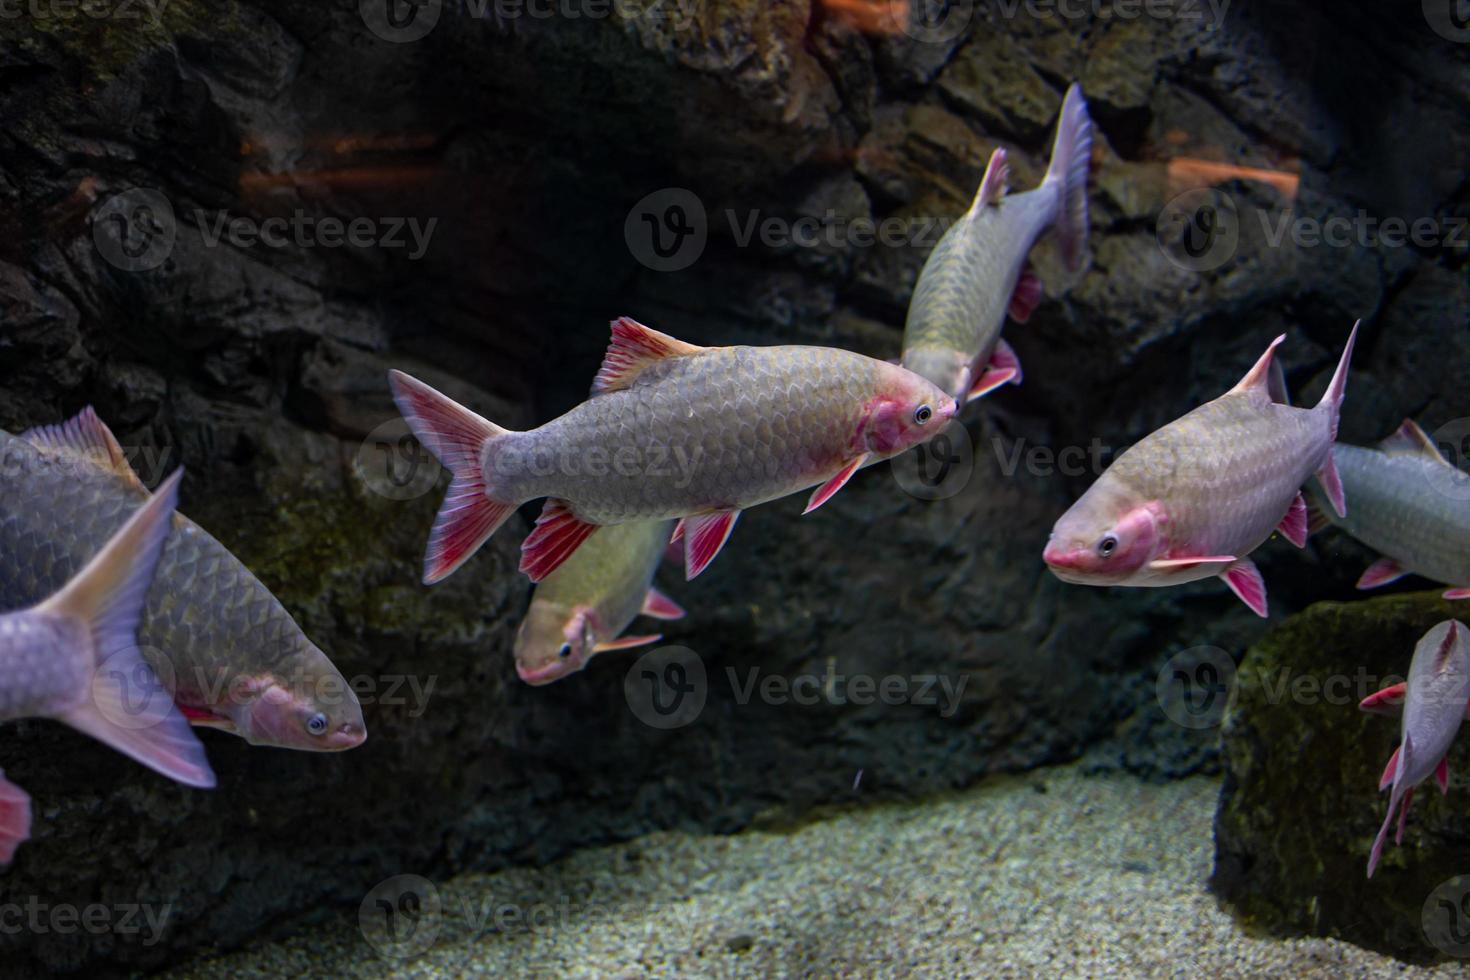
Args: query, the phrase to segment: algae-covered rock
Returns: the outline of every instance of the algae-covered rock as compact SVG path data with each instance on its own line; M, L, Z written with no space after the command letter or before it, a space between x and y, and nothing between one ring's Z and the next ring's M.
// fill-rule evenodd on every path
M1466 926L1460 902L1470 891L1470 863L1470 731L1463 731L1449 754L1450 790L1444 798L1428 782L1416 792L1402 847L1389 842L1373 879L1366 878L1367 855L1387 809L1387 794L1377 792L1379 778L1399 739L1399 720L1360 712L1356 704L1365 696L1405 677L1416 641L1434 625L1449 618L1470 616L1466 603L1445 602L1436 592L1387 596L1349 603L1322 602L1287 620L1248 652L1237 673L1233 700L1222 730L1227 775L1216 820L1216 866L1212 884L1249 926L1273 934L1335 936L1412 961L1427 961L1470 952L1452 937Z

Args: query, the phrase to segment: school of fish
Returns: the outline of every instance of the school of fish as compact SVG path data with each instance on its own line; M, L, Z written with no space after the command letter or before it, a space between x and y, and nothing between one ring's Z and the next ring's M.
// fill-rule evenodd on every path
M896 362L820 346L696 346L624 316L612 322L607 352L585 401L533 430L509 431L403 371L390 371L386 386L413 433L450 473L450 483L427 540L421 580L431 586L460 569L523 503L546 500L521 548L521 570L537 585L512 650L516 675L529 686L549 685L583 671L595 656L659 642L659 632L627 632L639 615L668 622L687 615L654 581L666 557L692 581L722 552L743 510L810 490L804 514L830 500L860 469L926 443L971 401L1022 379L1020 359L1001 335L1007 319L1027 323L1043 294L1029 256L1049 232L1068 275L1085 267L1093 126L1081 88L1073 83L1063 97L1046 174L1033 190L1011 194L1009 153L994 149L969 208L932 249L916 281ZM333 753L361 746L368 734L359 701L339 671L263 584L221 543L176 510L181 470L149 492L104 422L89 407L70 420L0 438L0 664L0 719L56 718L184 786L208 789L216 782L194 727L224 731L259 746ZM1470 476L1449 463L1412 419L1374 448L1335 442L1359 324L1352 325L1322 400L1309 409L1290 405L1273 341L1235 387L1144 437L1115 460L1057 520L1040 553L1045 566L1063 583L1158 588L1217 577L1258 616L1269 615L1265 583L1250 556L1276 533L1300 549L1311 533L1333 524L1382 554L1357 583L1366 590L1414 573L1450 586L1446 598L1470 598ZM1448 791L1447 753L1470 709L1470 634L1452 619L1430 628L1413 650L1407 679L1363 700L1362 711L1401 717L1401 740L1379 784L1390 793L1387 815L1368 856L1368 877L1376 872L1395 814L1400 844L1415 787L1431 776ZM0 864L8 864L32 832L30 796L0 772ZM141 706L123 688L149 692Z

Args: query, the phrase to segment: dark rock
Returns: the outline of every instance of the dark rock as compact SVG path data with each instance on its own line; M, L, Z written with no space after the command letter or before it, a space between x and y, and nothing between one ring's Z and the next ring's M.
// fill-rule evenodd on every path
M1392 832L1374 878L1366 878L1367 857L1387 808L1387 794L1377 792L1378 780L1400 736L1398 719L1366 714L1355 707L1360 699L1405 677L1416 641L1436 623L1466 614L1462 603L1444 601L1434 592L1379 597L1351 603L1321 602L1287 620L1253 646L1239 667L1222 735L1226 778L1216 819L1216 864L1211 884L1248 927L1268 934L1335 936L1417 963L1446 958L1457 951L1432 945L1426 930L1436 928L1438 908L1425 909L1437 887L1470 868L1470 827L1463 774L1470 768L1470 741L1462 733L1448 756L1452 782L1446 798L1427 783L1416 792L1402 847L1393 845Z

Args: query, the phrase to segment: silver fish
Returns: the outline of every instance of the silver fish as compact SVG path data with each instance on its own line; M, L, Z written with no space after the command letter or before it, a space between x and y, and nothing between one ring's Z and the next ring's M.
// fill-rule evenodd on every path
M1416 645L1405 685L1400 745L1391 756L1380 781L1379 791L1392 787L1388 810L1370 853L1366 874L1371 879L1378 864L1395 811L1400 810L1395 842L1401 844L1415 786L1434 774L1442 793L1447 793L1449 773L1445 756L1461 725L1470 695L1470 636L1461 622L1450 619L1431 628Z
M1088 228L1087 179L1093 129L1080 88L1073 83L1067 91L1059 117L1050 165L1041 184L1029 192L1006 194L1009 172L1005 148L995 149L968 212L941 237L920 273L906 319L902 366L924 376L961 403L979 397L1006 383L1020 384L1022 373L1019 359L1000 336L1007 313L1024 324L1039 301L1043 290L1026 260L1035 243L1048 228L1054 228L1064 265L1073 273L1082 267Z

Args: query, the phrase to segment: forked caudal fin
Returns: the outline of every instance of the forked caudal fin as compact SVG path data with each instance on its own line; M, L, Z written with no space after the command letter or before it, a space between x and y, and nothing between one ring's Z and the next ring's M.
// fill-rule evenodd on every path
M517 503L490 498L482 461L485 444L509 431L483 418L424 383L401 371L391 370L388 375L394 400L417 438L452 474L451 484L431 530L425 558L423 581L432 585L451 574L467 561L516 509Z
M182 471L174 472L74 579L36 609L51 615L75 618L85 624L96 667L84 681L89 687L77 705L58 715L59 719L162 774L187 785L208 788L216 783L202 746L144 658L135 638L148 591L171 526ZM147 695L139 705L139 677L147 678L142 686Z
M1344 399L1348 372L1356 337L1361 321L1356 321L1345 346L1337 367L1325 393L1313 411L1328 411L1330 423L1330 439L1335 440L1337 436L1341 405ZM1335 512L1341 517L1345 517L1347 513L1344 493L1330 445L1325 463L1316 474Z
M1058 186L1061 199L1055 228L1060 255L1068 271L1075 272L1081 268L1086 246L1089 223L1087 191L1087 182L1092 143L1092 125L1085 100L1079 86L1074 82L1067 91L1058 120L1058 126L1045 182Z

